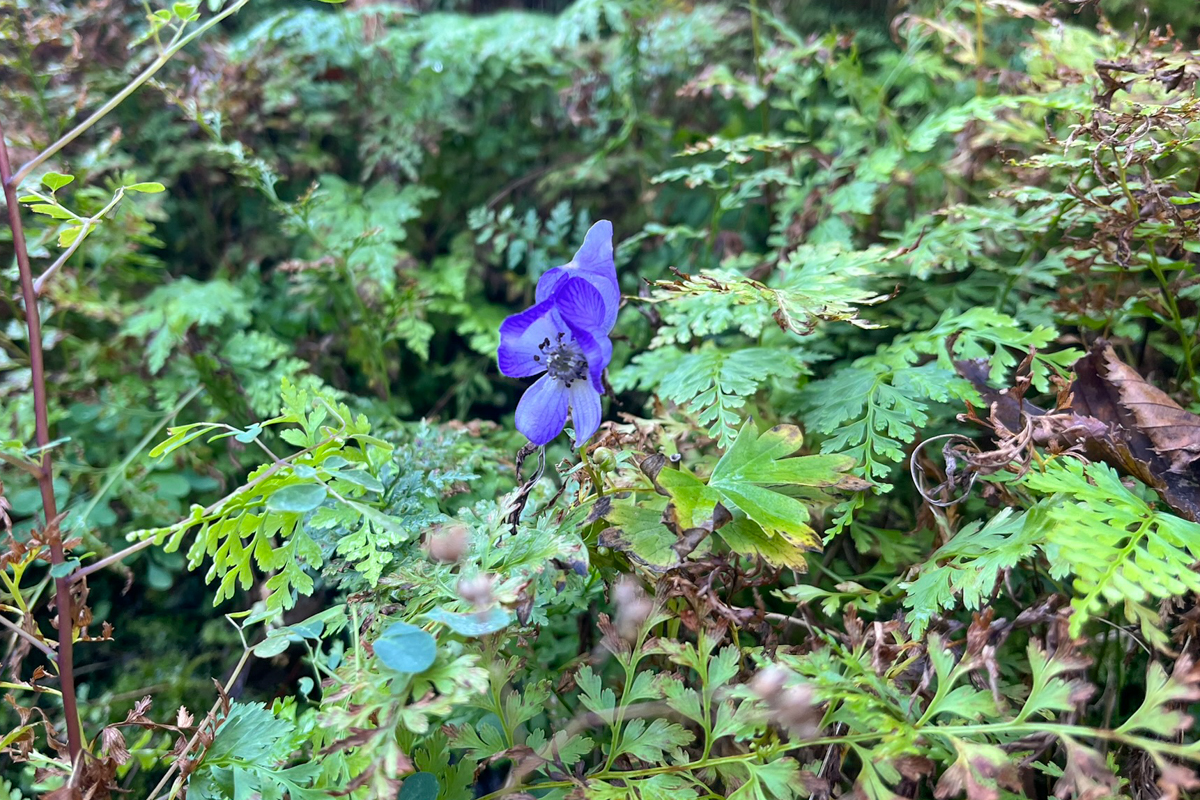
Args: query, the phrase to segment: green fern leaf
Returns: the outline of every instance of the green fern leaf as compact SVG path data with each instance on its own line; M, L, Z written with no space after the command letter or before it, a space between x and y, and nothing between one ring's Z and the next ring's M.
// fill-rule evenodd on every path
M1071 636L1079 636L1086 621L1110 606L1123 605L1146 632L1157 631L1157 612L1153 621L1135 611L1146 603L1200 591L1200 575L1190 569L1200 558L1200 525L1154 509L1149 503L1126 488L1115 471L1103 464L1086 465L1073 459L1059 459L1048 465L1044 472L1029 472L1021 482L1030 489L1050 496L1031 511L1029 523L1045 538L1044 548L1054 578L1072 577L1076 596L1072 601ZM1154 639L1164 645L1161 632Z

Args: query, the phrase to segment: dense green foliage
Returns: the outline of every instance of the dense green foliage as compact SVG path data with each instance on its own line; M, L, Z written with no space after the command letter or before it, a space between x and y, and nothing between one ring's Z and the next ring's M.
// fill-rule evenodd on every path
M0 227L0 566L5 702L0 710L0 798L140 797L453 800L476 797L780 800L806 798L1182 797L1200 790L1200 747L1186 711L1200 700L1200 504L1199 57L1188 40L1130 19L1130 6L1041 8L1011 0L920 0L884 19L795 3L577 0L559 13L474 10L459 2L50 3L0 0L0 125L16 165L36 157L148 68L161 71L25 176L16 189L38 290L51 442L38 444L33 364L13 230ZM500 321L530 304L539 275L571 258L591 223L612 219L623 299L601 431L579 452L564 435L543 450L525 446L512 415L525 384L496 371ZM63 623L49 598L70 583L74 676L54 656ZM77 686L84 753L72 764L61 689ZM1150 12L1183 35L1200 20L1157 3ZM173 54L173 45L222 13L227 16ZM63 513L48 522L38 477Z

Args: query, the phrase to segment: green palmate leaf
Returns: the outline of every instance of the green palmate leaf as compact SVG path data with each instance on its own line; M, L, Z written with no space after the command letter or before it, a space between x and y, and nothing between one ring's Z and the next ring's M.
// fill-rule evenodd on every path
M430 667L436 658L437 646L433 637L427 632L415 626L402 622L392 622L380 635L373 645L376 655L383 664L394 671L408 673L421 673Z
M718 529L717 534L729 547L733 552L752 558L757 557L772 565L800 571L807 571L807 561L805 555L811 548L806 540L794 537L786 533L767 534L760 525L749 519L736 519Z
M547 741L545 732L539 729L531 732L526 739L526 745L545 757L552 756L564 765L570 767L577 763L593 750L595 745L592 739L578 734L572 734L564 730L559 730ZM550 766L549 762L540 769Z
M673 547L678 538L663 524L663 513L667 504L666 498L656 498L641 504L626 502L614 502L603 518L612 526L599 534L599 545L622 551L639 563L660 572L680 564L680 557Z
M601 677L595 673L590 666L584 666L579 671L576 677L577 683L581 691L580 699L584 706L604 719L610 719L612 710L616 707L616 694L610 689L604 688Z
M474 726L463 726L455 731L453 737L453 745L456 749L465 750L468 757L476 761L485 761L506 750L508 745L504 732L496 724L492 724L488 721Z
M770 535L785 534L801 546L817 548L820 541L807 522L809 513L803 501L782 492L780 488L825 489L838 486L846 480L845 472L855 465L851 457L837 455L787 457L801 447L802 435L798 427L783 425L775 427L761 435L751 419L743 427L735 443L720 459L707 483L682 470L663 470L658 477L659 483L673 499L681 524L685 527L695 527L704 517L711 516L716 503L738 509Z
M667 752L690 744L694 737L692 733L680 725L663 719L653 719L648 723L644 718L630 720L624 727L615 751L617 755L624 754L648 763L662 763ZM623 698L623 702L630 702L629 698Z

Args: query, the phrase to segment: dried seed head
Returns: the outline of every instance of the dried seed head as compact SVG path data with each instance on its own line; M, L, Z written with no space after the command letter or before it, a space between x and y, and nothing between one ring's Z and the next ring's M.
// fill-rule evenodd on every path
M445 564L458 563L466 553L469 547L470 529L462 525L452 525L444 528L439 526L432 529L426 534L423 546L430 559L435 562Z
M462 599L477 607L489 606L495 601L492 594L493 580L491 576L482 574L474 577L461 579L457 585L457 592Z
M778 666L769 666L758 672L747 685L766 705L772 722L787 731L795 741L810 738L818 732L821 716L816 704L812 688L806 684L786 686L790 674Z
M611 597L616 608L616 623L618 634L628 641L635 641L643 624L653 611L653 601L635 580L627 576L623 576L613 585Z

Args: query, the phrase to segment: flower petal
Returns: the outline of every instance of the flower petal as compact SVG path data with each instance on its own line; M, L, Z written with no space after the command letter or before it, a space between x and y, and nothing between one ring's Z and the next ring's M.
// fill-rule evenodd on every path
M545 445L561 433L566 421L568 406L568 390L547 375L535 382L525 393L520 400L516 411L515 420L517 429L536 445Z
M598 290L604 302L605 311L602 324L605 333L612 330L616 320L620 303L620 290L615 268L612 240L613 230L611 222L603 219L593 225L586 234L584 242L577 252L573 260L566 265L555 267L543 274L539 280L536 291L536 299L539 303L550 298L561 285L565 277L583 278Z
M607 333L610 328L604 327L607 311L604 299L599 290L584 277L571 277L559 282L554 293L554 304L563 319L577 326L592 331Z
M612 242L613 234L613 224L607 220L600 220L591 226L586 235L583 243L577 252L573 260L583 271L599 273L612 273L615 277L614 251Z
M571 388L566 390L569 399L573 427L575 432L574 445L576 450L596 433L601 421L601 405L600 396L589 383L577 382Z
M565 330L551 300L533 306L525 311L506 318L499 328L501 341L497 355L498 363L501 373L509 377L528 377L545 371L544 361L536 360L543 355L537 346L547 339L554 341L558 333Z
M536 287L535 296L535 302L540 303L549 298L552 294L559 281L569 275L568 270L566 266L556 266L544 273L539 279Z

